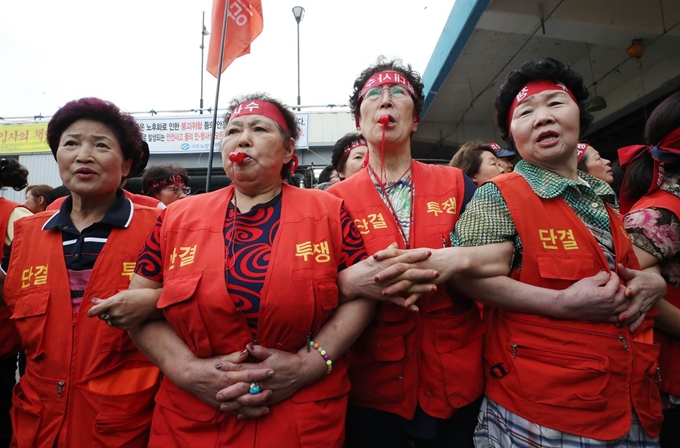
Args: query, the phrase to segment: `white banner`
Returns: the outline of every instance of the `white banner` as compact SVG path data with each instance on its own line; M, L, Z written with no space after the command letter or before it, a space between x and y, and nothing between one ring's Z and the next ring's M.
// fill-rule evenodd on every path
M193 115L173 117L164 117L136 118L142 132L144 140L149 144L150 152L158 154L165 153L209 152L212 127L212 115ZM295 112L300 130L300 136L296 148L308 148L308 132L309 112ZM224 135L224 124L221 118L218 118L214 149L216 151L220 151L220 143Z
M299 137L296 143L296 149L306 149L309 147L308 142L308 133L310 112L295 112L300 133Z

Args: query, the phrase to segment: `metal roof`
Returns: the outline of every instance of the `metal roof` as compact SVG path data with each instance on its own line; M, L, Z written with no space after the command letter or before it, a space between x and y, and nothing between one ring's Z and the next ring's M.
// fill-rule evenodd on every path
M631 113L680 88L680 2L675 0L545 0L538 2L533 0L457 0L423 76L426 102L421 124L413 140L414 156L421 158L449 159L456 148L465 141L476 139L501 142L493 118L495 93L508 73L527 61L552 57L567 63L582 74L593 97L596 86L598 95L605 98L608 108L593 113L595 119L588 132L594 134ZM627 56L627 50L634 39L641 39L646 53L640 60Z

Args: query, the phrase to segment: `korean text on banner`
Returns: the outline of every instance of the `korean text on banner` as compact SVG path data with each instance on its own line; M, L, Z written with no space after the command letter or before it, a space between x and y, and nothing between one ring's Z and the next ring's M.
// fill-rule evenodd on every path
M9 154L32 153L51 152L47 143L46 136L47 123L33 124L0 125L0 154Z
M151 154L172 153L205 153L209 152L212 124L212 118L208 115L188 115L190 116L136 118L142 132L143 139L149 144ZM296 148L308 148L308 134L309 112L295 112L300 132L300 136L297 142ZM221 141L224 135L224 122L220 119L217 123L214 151L219 151Z
M261 0L229 0L229 6L226 35L223 58L222 73L236 58L250 53L250 44L263 30L263 20ZM213 0L212 17L211 21L212 27L210 37L207 65L207 71L217 78L218 72L221 38L226 0Z

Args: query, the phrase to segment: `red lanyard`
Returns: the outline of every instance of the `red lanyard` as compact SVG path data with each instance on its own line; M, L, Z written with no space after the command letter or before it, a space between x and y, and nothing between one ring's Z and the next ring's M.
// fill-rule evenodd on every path
M410 249L410 232L413 226L414 196L414 190L415 190L413 182L411 182L410 189L409 218L409 235L407 235L405 230L402 225L386 189L385 185L375 172L369 163L368 167L369 172L376 180L383 194L384 199L389 208L392 215L399 229L406 249ZM412 169L412 161L409 167L399 179L400 180Z

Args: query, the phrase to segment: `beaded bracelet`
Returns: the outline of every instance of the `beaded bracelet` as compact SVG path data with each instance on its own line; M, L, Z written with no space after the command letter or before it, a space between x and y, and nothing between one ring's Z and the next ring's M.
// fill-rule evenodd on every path
M327 367L326 374L330 374L333 368L332 365L332 361L327 353L325 349L322 348L319 344L314 342L315 341L310 340L309 343L308 350L309 352L310 347L313 348L318 351L325 361Z

